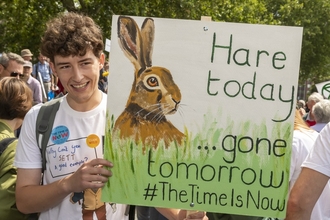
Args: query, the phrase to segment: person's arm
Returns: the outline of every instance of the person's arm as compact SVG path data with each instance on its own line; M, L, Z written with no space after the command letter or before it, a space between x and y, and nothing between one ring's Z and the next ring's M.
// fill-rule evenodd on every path
M37 80L38 78L38 73L37 75L38 67L37 65L39 64L34 64L32 70L32 77L36 78Z
M34 104L37 104L42 103L42 91L41 86L39 82L40 81L36 81L35 89L34 93L33 97L34 95Z
M15 185L17 176L16 172L16 168L13 165L13 163L15 155L15 151L17 143L17 141L15 141L8 145L6 149L1 156L0 162L1 166L0 166L2 170L0 171L1 179L1 183L0 196L2 199L6 198L6 201L1 203L1 219L11 219L15 218L14 213L12 208L15 204Z
M205 212L200 212L202 211L196 212L191 213L193 214L189 214L187 217L187 210L178 209L162 208L156 208L160 213L168 219L171 220L183 220L187 219L194 220L208 220L208 217L207 217Z
M51 90L52 90L54 91L57 86L58 82L58 77L53 73L50 63L47 63L48 67L48 69L51 81Z
M102 159L94 159L83 164L77 171L72 174L67 176L60 180L46 185L39 185L41 178L41 169L26 169L18 168L16 188L16 203L19 210L24 213L33 213L45 211L57 205L68 195L73 192L81 192L88 188L95 189L103 187L112 174L112 172L102 167L112 167L112 165L109 161Z
M56 75L52 74L51 75L51 89L54 90L55 90L58 84L58 77Z
M311 169L307 168L303 168L289 195L287 211L286 220L309 220L314 206L322 192L329 179L329 177L323 174Z

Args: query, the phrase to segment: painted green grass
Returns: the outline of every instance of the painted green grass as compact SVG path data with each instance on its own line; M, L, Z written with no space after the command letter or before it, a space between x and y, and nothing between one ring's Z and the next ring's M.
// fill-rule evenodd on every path
M115 120L114 116L107 116L107 130L105 140L104 158L114 162L114 166L112 169L113 175L107 183L102 192L102 200L109 202L114 202L128 204L183 208L188 209L192 209L189 202L184 202L176 200L168 201L163 196L165 194L159 182L173 183L175 190L184 190L186 185L193 184L197 184L201 190L207 190L211 189L215 191L220 189L229 190L233 188L239 193L244 193L247 189L256 191L260 190L265 197L286 198L288 190L287 179L288 178L291 147L283 148L278 148L277 154L287 154L282 157L267 156L268 150L265 148L260 148L257 154L253 149L250 153L236 153L235 163L224 163L224 158L228 160L233 159L233 153L224 151L221 147L224 136L228 134L237 135L237 139L248 136L255 140L259 137L266 138L273 142L275 139L284 139L290 145L292 138L292 123L275 123L271 128L267 127L265 121L259 124L256 124L250 121L235 121L227 116L224 120L220 110L216 117L211 114L205 114L203 123L200 128L198 134L191 134L186 127L184 133L187 137L182 147L173 142L168 148L164 148L161 142L156 149L148 147L143 151L143 145L137 145L130 140L123 140L112 136L112 131ZM210 164L216 168L219 164L228 166L237 166L241 171L246 167L250 167L257 170L262 169L265 173L274 171L276 177L280 176L276 172L286 171L285 184L278 189L262 189L258 188L258 184L254 184L241 186L240 183L239 175L233 175L232 179L226 176L220 180L212 181L201 181L200 174L190 173L188 177L180 176L176 176L177 174L170 175L172 170L169 164L170 163L174 166L181 163L196 164L199 168ZM221 212L221 208L228 212L239 213L249 213L261 216L280 217L284 217L282 211L260 210L256 214L256 210L250 208L242 209L238 212L237 208L228 206L224 207L205 207L202 206L200 210L216 211ZM149 185L153 186L158 185L157 195L151 199L143 196L146 192L145 188ZM240 142L240 150L248 152L251 148L251 142L245 140ZM152 163L152 172L148 174L148 162L149 152L154 163ZM227 141L226 148L231 150L235 146L233 142ZM209 179L213 173L206 170L205 177ZM165 164L162 170L164 176L160 175L159 168L161 164ZM280 182L280 179L273 179L275 184ZM248 180L253 179L248 176ZM215 146L216 150L211 148Z

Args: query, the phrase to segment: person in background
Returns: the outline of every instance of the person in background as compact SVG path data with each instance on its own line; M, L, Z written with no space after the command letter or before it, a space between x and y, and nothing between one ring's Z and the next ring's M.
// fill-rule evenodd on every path
M32 61L32 59L33 55L29 49L24 49L22 50L21 51L21 56L24 60L28 61Z
M25 61L25 64L23 64L23 76L20 78L27 83L33 94L33 105L35 105L41 103L42 103L42 94L40 82L33 77L31 76L32 70L32 63L29 61Z
M105 72L109 72L109 62L107 61L105 61L103 68Z
M208 212L207 215L208 216L210 220L262 220L265 218L263 217L246 216L240 215L226 214L216 213L212 213Z
M309 127L304 121L297 110L296 111L294 123L294 128L292 148L291 156L290 175L290 190L291 190L299 175L301 171L301 166L312 149L314 143L318 136L318 132ZM327 186L322 193L320 197L316 203L312 211L310 220L330 220L330 214L329 209L326 208L330 199L330 186L328 182ZM318 104L323 101L319 101L314 107Z
M137 220L167 220L157 209L153 207L141 206L136 206L136 208Z
M28 111L32 106L32 93L29 87L21 80L11 77L6 77L0 80L0 140L7 138L11 138L15 137L14 131L19 127L20 127L25 116ZM17 176L17 171L13 164L17 144L17 139L8 145L7 147L0 155L0 219L11 219L15 220L28 219L29 216L19 212L16 206L15 195L16 180Z
M291 156L290 177L290 189L292 188L294 183L298 177L300 173L301 169L301 165L307 156L307 155L315 141L318 135L318 132L317 132L308 126L301 116L298 109L297 111L296 109L295 114L294 124L293 139Z
M102 65L102 70L101 68L100 73L98 85L99 90L100 90L105 93L107 93L107 88L108 84L107 79L108 73L104 68Z
M313 129L318 132L320 132L327 123L330 122L330 100L325 99L320 101L314 105L312 110L316 124L310 127Z
M58 80L57 85L58 89L54 91L55 93L55 97L61 97L65 95L66 93L65 89L64 88L64 87L59 79Z
M42 83L45 91L46 97L42 97L44 102L48 101L48 94L53 91L53 90L57 84L56 78L53 74L49 64L47 61L47 57L45 56L41 53L40 52L38 58L39 62L33 65L33 70L32 75ZM40 74L41 80L39 77L39 72Z
M144 206L135 206L136 216L137 216L137 220L150 220L150 207Z
M322 95L316 92L313 92L308 98L307 105L308 110L309 108L309 112L306 113L303 117L303 118L309 126L312 126L316 124L312 110L313 106L319 101L324 99Z
M37 115L40 109L41 105L34 106L25 117L18 144L14 164L18 169L16 193L17 208L24 213L40 212L40 219L46 220L59 219L93 219L96 215L98 219L125 220L129 219L125 215L126 205L117 204L113 205L100 201L100 195L101 189L112 175L111 169L114 165L102 157L103 151L101 140L92 150L86 143L87 137L92 136L102 140L105 134L105 127L107 103L107 95L98 89L99 74L105 59L103 52L104 47L102 31L90 17L71 12L66 12L49 21L41 43L41 53L50 58L51 68L58 77L67 92L65 96L60 98L60 105L55 117L52 129L57 137L61 133L69 134L54 141L51 137L48 141L47 149L65 149L68 145L75 146L74 157L67 158L69 163L75 166L61 166L68 152L57 150L55 155L46 156L46 168L42 174L42 156L37 143L35 131ZM186 218L198 220L208 220L204 212L197 212L186 217L187 212L183 210L171 209L160 209L169 219L182 220Z
M306 104L304 100L298 100L296 107L299 111L299 114L300 112L301 116L304 116L306 113L306 109L305 111Z
M5 77L12 77L21 78L19 77L23 75L23 65L25 62L23 58L17 54L9 52L10 53L5 53L3 52L1 57L0 58L0 80Z
M292 189L291 190L288 201L286 220L308 220L312 219L319 220L329 220L330 216L329 197L324 197L324 192L328 193L330 190L329 184L330 172L330 141L329 137L330 133L330 124L327 124L321 131L318 136L306 159L303 163L301 172ZM320 218L310 218L316 208L319 212L324 213L318 217ZM320 207L317 203L321 203Z

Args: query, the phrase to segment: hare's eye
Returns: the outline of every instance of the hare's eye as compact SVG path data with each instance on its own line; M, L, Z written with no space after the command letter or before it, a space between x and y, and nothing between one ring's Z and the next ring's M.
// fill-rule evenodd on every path
M150 77L149 79L148 77L147 83L149 86L154 87L158 86L158 81L156 77Z

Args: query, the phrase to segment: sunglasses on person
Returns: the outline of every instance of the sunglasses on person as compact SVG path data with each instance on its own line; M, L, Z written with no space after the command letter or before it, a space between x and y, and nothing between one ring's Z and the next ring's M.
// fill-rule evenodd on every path
M15 72L13 72L9 74L11 75L9 76L13 77L17 77L19 74L19 77L23 78L24 76L25 75Z

